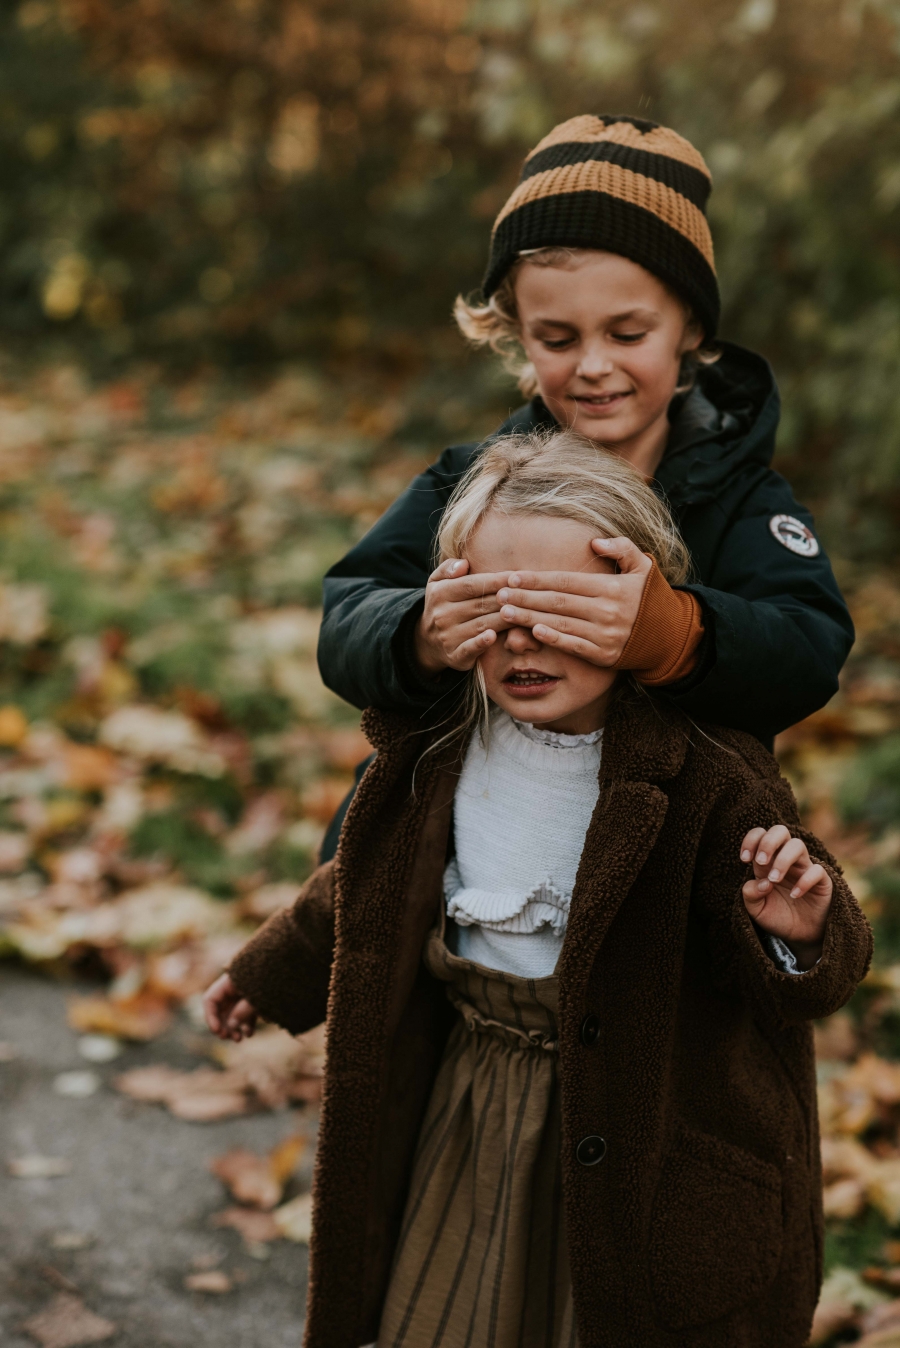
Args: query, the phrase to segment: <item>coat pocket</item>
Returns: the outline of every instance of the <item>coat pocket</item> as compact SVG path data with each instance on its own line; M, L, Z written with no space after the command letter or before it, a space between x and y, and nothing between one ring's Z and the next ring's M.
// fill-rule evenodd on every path
M659 1323L672 1330L709 1323L761 1295L774 1278L781 1260L783 1235L781 1175L777 1167L717 1138L682 1127L663 1165L653 1207L649 1254L652 1285Z

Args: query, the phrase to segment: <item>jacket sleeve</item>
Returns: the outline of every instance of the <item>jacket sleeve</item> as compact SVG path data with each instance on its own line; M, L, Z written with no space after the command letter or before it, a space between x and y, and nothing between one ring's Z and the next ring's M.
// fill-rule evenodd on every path
M837 863L821 842L800 824L790 788L777 776L769 780L748 782L743 791L730 792L710 818L701 847L695 896L699 916L706 927L715 980L748 998L767 1021L777 1025L827 1017L847 1002L867 972L872 954L872 932ZM752 867L740 861L740 845L745 834L755 826L768 827L780 821L805 842L813 860L822 863L835 886L827 919L821 960L803 974L785 972L768 954L746 909L741 892L743 884L752 874Z
M417 672L412 653L413 630L422 611L425 585L431 572L434 540L440 516L456 484L477 449L476 444L450 447L435 464L419 475L365 536L341 561L329 570L323 582L324 612L318 647L319 667L324 683L346 701L362 709L369 706L402 714L429 708L456 689L464 676L449 669L435 679L423 679Z
M293 1034L302 1033L325 1020L334 944L333 862L319 867L306 882L292 907L273 914L238 953L227 970L236 986L264 1018L281 1026Z
M776 539L769 524L779 514L791 515L813 530L813 516L797 503L786 480L768 470L726 533L716 555L703 570L704 584L684 586L697 596L703 608L707 634L694 671L686 679L659 690L689 715L768 739L822 707L838 689L838 675L854 640L853 624L821 544L815 556L798 555Z

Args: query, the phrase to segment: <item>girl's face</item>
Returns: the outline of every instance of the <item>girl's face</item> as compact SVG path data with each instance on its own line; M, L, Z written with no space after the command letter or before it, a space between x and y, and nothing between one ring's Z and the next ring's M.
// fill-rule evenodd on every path
M681 355L700 346L703 331L688 317L684 306L657 278L636 263L616 254L591 250L577 250L568 265L552 267L523 263L514 283L524 349L534 367L543 400L558 421L632 460L646 471L654 471L659 461L649 466L641 461L649 443L658 446L660 458L668 430L667 410L678 383Z
M540 644L528 628L514 627L501 632L479 660L489 698L516 719L564 733L585 734L602 726L610 693L617 676L614 670L597 667L575 656ZM590 545L597 531L582 523L552 516L506 515L492 510L487 514L467 544L466 554L472 573L512 573L520 571L613 573L615 565L595 555Z

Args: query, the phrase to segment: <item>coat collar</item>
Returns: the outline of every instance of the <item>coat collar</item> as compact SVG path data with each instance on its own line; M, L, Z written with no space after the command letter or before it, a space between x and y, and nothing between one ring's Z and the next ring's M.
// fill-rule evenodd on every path
M657 784L675 778L682 768L689 743L688 722L681 713L654 699L643 690L626 689L613 704L604 729L601 780L606 783L616 780Z
M681 713L654 699L643 690L626 689L613 703L604 730L601 778L606 784L615 780L657 784L674 778L680 772L689 743L689 723ZM397 759L398 764L413 754L419 755L459 725L459 720L444 721L437 727L425 725L421 719L370 708L363 713L362 730L377 752Z

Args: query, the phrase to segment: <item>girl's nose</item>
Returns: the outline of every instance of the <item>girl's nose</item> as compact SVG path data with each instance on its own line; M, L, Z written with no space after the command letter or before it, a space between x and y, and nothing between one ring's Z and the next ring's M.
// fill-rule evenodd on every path
M504 642L506 649L516 654L541 650L541 644L533 635L531 630L526 627L512 627L504 635Z

